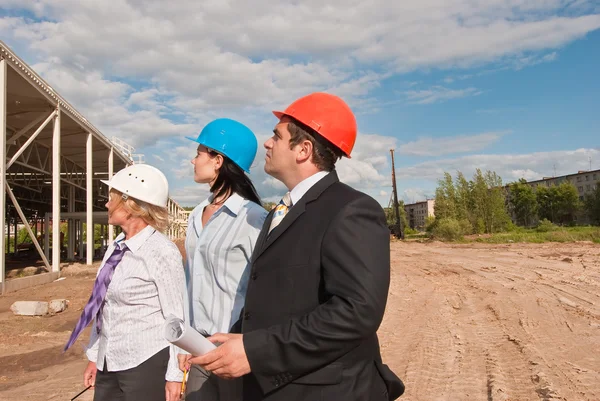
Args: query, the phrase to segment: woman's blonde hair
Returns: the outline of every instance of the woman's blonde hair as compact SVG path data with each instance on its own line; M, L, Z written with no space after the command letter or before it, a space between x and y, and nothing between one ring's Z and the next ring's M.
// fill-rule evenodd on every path
M159 231L163 232L169 227L169 217L167 208L158 206L130 197L126 199L123 198L123 193L113 188L110 191L111 198L115 203L115 208L122 204L126 211L134 217L138 217L144 220L149 225Z

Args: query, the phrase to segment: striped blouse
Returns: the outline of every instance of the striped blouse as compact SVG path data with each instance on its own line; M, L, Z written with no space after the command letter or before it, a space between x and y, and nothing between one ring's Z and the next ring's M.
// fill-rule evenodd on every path
M171 345L164 337L165 318L171 314L178 317L184 318L184 295L181 290L185 282L181 254L173 242L150 226L148 226L127 241L122 232L107 249L100 271L116 246L126 244L129 250L117 266L106 294L105 303L102 313L102 328L100 334L96 334L95 323L92 327L90 340L86 354L89 360L97 364L97 368L101 370L106 366L108 371L120 371L136 367L161 350ZM170 351L171 356L165 379L171 381L181 381L183 374L178 368L174 345Z
M238 318L244 303L249 275L249 265L255 244L267 214L266 210L261 206L243 198L237 194L233 194L211 217L204 228L202 225L202 214L204 207L212 201L212 196L205 200L194 209L189 217L185 246L186 250L186 279L188 299L186 311L190 325L201 333L212 334L219 332L227 333Z

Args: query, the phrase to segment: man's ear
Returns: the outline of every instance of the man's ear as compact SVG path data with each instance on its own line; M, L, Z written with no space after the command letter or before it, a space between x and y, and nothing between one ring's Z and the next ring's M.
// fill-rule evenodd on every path
M297 160L297 162L304 162L311 159L313 152L313 146L312 142L308 140L304 140L299 144L297 145L298 151L296 156Z

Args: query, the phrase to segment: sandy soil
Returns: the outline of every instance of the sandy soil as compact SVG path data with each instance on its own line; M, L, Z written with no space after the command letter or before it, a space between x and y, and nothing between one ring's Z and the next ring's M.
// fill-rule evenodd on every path
M569 244L450 245L439 243L408 243L392 242L392 278L387 313L379 332L384 360L403 378L407 387L403 400L600 400L600 246L585 243ZM69 400L83 388L81 377L86 361L81 351L88 332L65 355L60 352L91 291L95 268L73 265L65 269L64 280L0 297L0 400ZM66 297L70 302L69 309L59 315L35 318L14 316L9 308L15 300L48 300ZM92 391L88 391L77 400L92 400Z

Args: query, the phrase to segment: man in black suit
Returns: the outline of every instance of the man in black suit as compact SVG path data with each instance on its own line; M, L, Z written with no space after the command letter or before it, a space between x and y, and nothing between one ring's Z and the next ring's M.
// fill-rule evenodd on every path
M262 400L301 401L324 400L384 401L396 399L405 391L402 382L382 361L376 332L382 320L387 300L390 275L389 232L383 210L374 199L339 182L334 163L343 156L349 157L356 138L357 129L354 114L342 99L325 93L314 93L297 100L283 112L273 112L280 119L272 137L266 141L265 171L285 184L289 191L267 218L254 250L244 309L236 329L239 334L216 334L209 339L222 344L216 350L191 360L220 377L229 378L243 377L243 399L247 401Z

